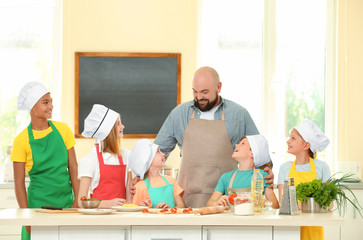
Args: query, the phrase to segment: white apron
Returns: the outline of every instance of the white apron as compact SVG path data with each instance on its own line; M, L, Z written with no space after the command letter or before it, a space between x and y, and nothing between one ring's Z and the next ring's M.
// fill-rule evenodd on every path
M224 119L224 108L222 111L222 120L216 120L194 119L195 109L192 113L191 119L185 130L182 148L182 159L178 181L180 185L184 190L183 199L187 207L197 208L206 206L206 202L208 201L216 186L220 177L223 173L231 171L237 167L236 161L232 159L233 148L226 129Z

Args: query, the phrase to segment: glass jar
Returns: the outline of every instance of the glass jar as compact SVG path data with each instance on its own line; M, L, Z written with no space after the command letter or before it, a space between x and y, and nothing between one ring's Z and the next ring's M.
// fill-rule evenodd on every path
M254 215L254 203L253 199L252 194L251 192L243 192L236 195L238 196L234 198L234 207L232 208L232 212L236 215L243 215L247 216L250 215Z

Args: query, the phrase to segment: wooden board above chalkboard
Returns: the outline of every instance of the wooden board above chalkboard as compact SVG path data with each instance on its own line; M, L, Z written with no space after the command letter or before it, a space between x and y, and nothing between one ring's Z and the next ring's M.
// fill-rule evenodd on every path
M75 52L75 136L80 138L84 127L84 120L91 111L93 104L101 104L121 114L122 125L125 125L124 134L124 138L155 138L163 123L172 109L180 103L181 95L181 53L134 53L112 52Z

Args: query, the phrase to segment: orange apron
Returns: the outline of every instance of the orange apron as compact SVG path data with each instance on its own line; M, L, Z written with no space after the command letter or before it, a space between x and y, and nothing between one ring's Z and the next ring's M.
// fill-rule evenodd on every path
M193 112L184 134L184 138L182 148L182 159L178 181L180 185L184 190L183 199L185 203L186 207L190 207L195 208L204 207L212 194L217 184L220 177L223 173L231 171L237 167L236 161L232 159L233 148L225 126L224 115L224 110L223 108L221 120L216 120L194 119L195 109Z
M317 179L317 175L315 167L315 163L313 159L309 157L310 165L310 172L305 172L295 171L296 160L293 162L289 172L289 177L294 179L295 186L296 186L301 183L305 182L309 182L315 179ZM324 240L324 228L320 226L301 226L300 229L300 239L303 240Z

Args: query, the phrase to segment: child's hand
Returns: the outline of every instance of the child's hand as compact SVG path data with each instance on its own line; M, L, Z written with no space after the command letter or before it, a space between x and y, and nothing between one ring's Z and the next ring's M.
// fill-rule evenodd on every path
M151 204L151 200L147 199L143 199L145 200L140 201L139 206L145 206L149 207Z
M226 195L224 195L220 197L217 202L217 205L227 206L228 204L228 196Z
M154 205L158 208L164 208L162 209L166 208L170 208L171 207L167 204L162 202L163 203L159 203L156 205Z
M126 203L126 199L118 198L114 198L116 199L109 200L105 200L101 201L101 205L100 203L99 208L111 208L113 206L120 206Z

